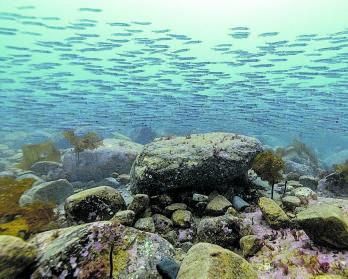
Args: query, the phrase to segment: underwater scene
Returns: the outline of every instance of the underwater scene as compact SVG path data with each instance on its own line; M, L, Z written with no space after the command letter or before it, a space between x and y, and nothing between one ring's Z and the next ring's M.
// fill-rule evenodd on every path
M1 0L0 5L0 221L0 279L76 278L171 279L346 279L348 274L348 1L344 0L118 0L81 1Z

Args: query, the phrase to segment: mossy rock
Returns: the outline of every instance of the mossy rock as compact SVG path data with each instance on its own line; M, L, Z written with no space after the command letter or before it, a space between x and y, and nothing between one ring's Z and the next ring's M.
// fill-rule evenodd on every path
M190 211L186 210L178 209L180 210L176 210L172 215L172 220L174 225L181 228L187 228L191 227L191 224L193 220L192 214Z
M240 256L229 250L223 248L217 245L206 243L198 243L189 250L180 267L177 279L257 279L257 274L248 262Z
M0 238L0 279L21 278L25 278L20 275L23 271L34 263L37 255L37 252L35 246L24 241L18 237L1 235Z
M48 141L46 142L37 144L33 144L25 145L22 148L23 158L21 163L20 163L19 167L23 169L30 169L31 166L35 163L39 161L50 161L59 162L61 158L60 159L60 155L61 155L59 151L52 142Z
M348 218L339 207L333 205L325 204L311 206L304 210L298 213L296 220L312 241L320 245L326 246L338 249L348 249Z
M288 226L290 223L290 219L277 203L273 200L269 198L265 197L261 197L259 200L258 204L266 221L272 228L277 229L279 228Z

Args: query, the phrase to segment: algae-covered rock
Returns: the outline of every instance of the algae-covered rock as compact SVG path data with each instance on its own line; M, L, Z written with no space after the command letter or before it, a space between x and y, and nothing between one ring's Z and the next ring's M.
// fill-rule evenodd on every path
M320 245L331 247L339 249L348 249L348 218L339 207L333 205L323 204L311 206L304 210L298 213L296 220L312 241Z
M39 252L39 260L37 267L32 276L33 279L46 278L109 278L111 263L113 264L112 278L126 279L145 278L161 278L157 271L156 266L162 258L174 256L174 249L170 243L158 235L144 232L107 221L85 224L57 230L50 231L38 234L31 241L37 248ZM146 277L148 273L155 277ZM112 261L109 260L111 255Z
M255 235L246 235L248 236L243 236L240 240L240 246L244 257L247 257L252 256L258 252L262 247L262 240L258 237Z
M23 271L34 263L37 255L37 252L35 246L24 241L20 238L12 236L0 235L0 279L21 278L20 276Z
M217 245L206 243L198 243L191 248L180 267L177 278L180 279L256 279L257 275L249 263L243 258L229 250L223 248Z
M122 174L128 174L136 157L142 149L142 145L127 140L111 139L104 139L103 145L93 150L87 150L80 152L78 157L74 150L70 150L65 153L63 159L63 168L67 175L70 181L84 181L86 182L92 180L98 181L106 177L110 177L115 172Z
M269 198L265 197L261 197L259 200L258 204L266 221L271 227L276 229L279 228L287 226L290 222L289 218L286 214L275 201Z
M162 138L146 145L135 161L131 173L131 190L135 193L141 193L154 194L166 192L171 190L184 189L215 190L220 188L225 189L229 187L235 179L245 175L250 167L252 159L262 150L261 143L257 140L253 138L235 134L227 133L209 133L205 134L196 134L186 137Z
M82 191L71 196L66 199L64 207L67 219L71 222L92 222L98 220L108 220L112 217L120 210L125 209L126 205L124 200L121 194L115 189L108 186L101 186Z
M226 212L227 208L231 207L232 205L232 203L225 198L225 197L221 195L217 195L208 203L206 208L205 211L207 215L218 216L218 215L222 215Z
M169 204L171 205L166 206L164 211L167 216L171 217L174 211L175 212L177 210L185 210L187 209L187 205L183 203L172 203L174 204Z
M207 242L219 245L225 248L229 248L231 249L238 245L238 242L241 237L243 233L243 225L240 219L236 217L229 215L225 215L223 216L203 218L198 225L197 230L197 236L199 241L203 242Z
M191 224L193 220L192 218L192 214L191 212L187 210L183 210L179 209L180 210L176 210L172 215L172 220L175 226L177 226L181 228L187 228L191 227Z
M37 202L49 203L60 204L64 202L67 197L71 196L74 192L73 186L65 179L59 179L59 180L41 183L36 185L24 193L23 194L20 199L19 202L20 205L23 206Z

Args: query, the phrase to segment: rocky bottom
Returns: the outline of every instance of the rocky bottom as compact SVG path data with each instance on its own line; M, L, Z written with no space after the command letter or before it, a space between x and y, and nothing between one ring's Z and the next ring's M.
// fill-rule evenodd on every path
M71 150L65 151L68 156L60 159L63 163L40 160L32 164L30 171L11 166L0 175L0 279L17 278L177 278L182 279L219 278L310 278L348 278L348 200L337 193L346 191L342 173L324 174L304 174L295 169L281 170L273 187L265 179L265 174L252 170L252 163L257 154L263 154L261 144L255 139L233 134L214 133L186 137L158 139L140 149L138 144L134 150L131 143L99 147L80 157L90 163L87 181L83 181L84 173L82 165L76 166L69 161L65 169L64 160L72 160ZM121 165L125 159L127 167L124 172L111 168L109 163ZM118 157L107 157L109 147ZM100 176L91 182L91 171ZM332 188L332 177L338 178ZM314 170L314 165L307 162L307 156L305 161Z

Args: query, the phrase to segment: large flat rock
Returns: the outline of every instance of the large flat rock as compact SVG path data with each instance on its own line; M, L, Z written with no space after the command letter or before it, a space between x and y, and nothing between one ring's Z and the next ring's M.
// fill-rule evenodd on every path
M131 189L133 193L140 193L155 194L173 190L184 189L212 190L222 188L226 189L232 185L236 178L243 177L247 172L253 159L262 149L261 143L255 138L229 133L209 133L205 134L195 134L185 137L161 138L145 146L143 150L135 161L131 171Z

